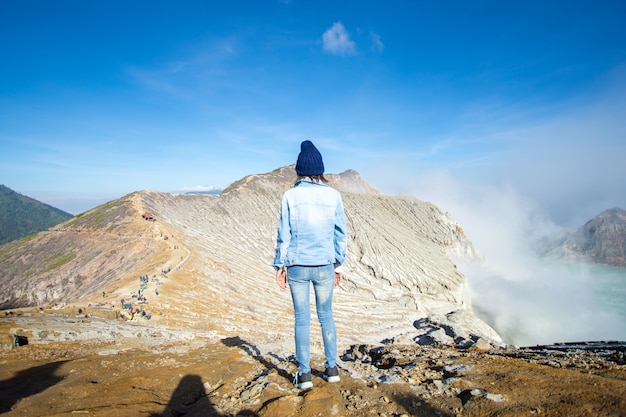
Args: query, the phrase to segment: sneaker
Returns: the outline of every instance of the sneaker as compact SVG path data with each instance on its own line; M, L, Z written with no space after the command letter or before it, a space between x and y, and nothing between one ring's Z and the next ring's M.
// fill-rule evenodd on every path
M326 368L324 375L324 379L325 378L327 382L336 382L340 381L339 372L338 373L338 368L339 367L335 366L331 368Z
M313 388L313 384L311 378L311 374L310 372L306 373L302 373L302 374L299 372L295 375L293 383L295 387L302 390L309 389Z

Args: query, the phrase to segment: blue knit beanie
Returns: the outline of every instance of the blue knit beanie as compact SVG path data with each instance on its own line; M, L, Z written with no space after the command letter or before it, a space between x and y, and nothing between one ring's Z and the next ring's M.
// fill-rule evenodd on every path
M313 176L322 175L324 172L324 166L321 154L311 141L307 140L301 143L301 151L298 157L296 165L296 174L303 176Z

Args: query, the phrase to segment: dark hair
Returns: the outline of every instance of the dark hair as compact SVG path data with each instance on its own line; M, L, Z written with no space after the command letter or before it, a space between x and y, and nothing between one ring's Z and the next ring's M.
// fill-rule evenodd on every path
M319 175L299 175L298 173L297 177L297 181L299 181L305 178L309 178L314 182L320 182L320 181L326 184L329 183L327 179L323 174Z

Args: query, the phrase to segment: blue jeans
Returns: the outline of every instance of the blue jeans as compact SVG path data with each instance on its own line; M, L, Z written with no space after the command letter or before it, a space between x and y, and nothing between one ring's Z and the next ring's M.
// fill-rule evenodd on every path
M332 310L332 303L334 284L334 266L332 264L323 266L290 266L287 270L287 276L294 306L296 358L298 362L300 373L306 373L311 371L310 364L310 329L311 311L309 298L310 292L310 284L313 284L315 295L317 316L321 326L326 360L325 366L329 368L336 366L337 352L336 330Z

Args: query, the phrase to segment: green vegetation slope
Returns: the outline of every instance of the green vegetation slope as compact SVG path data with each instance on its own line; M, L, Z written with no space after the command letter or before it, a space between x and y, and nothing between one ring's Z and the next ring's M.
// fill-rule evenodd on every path
M0 187L0 245L22 238L47 229L69 219L74 216L68 213L18 193L1 184Z

